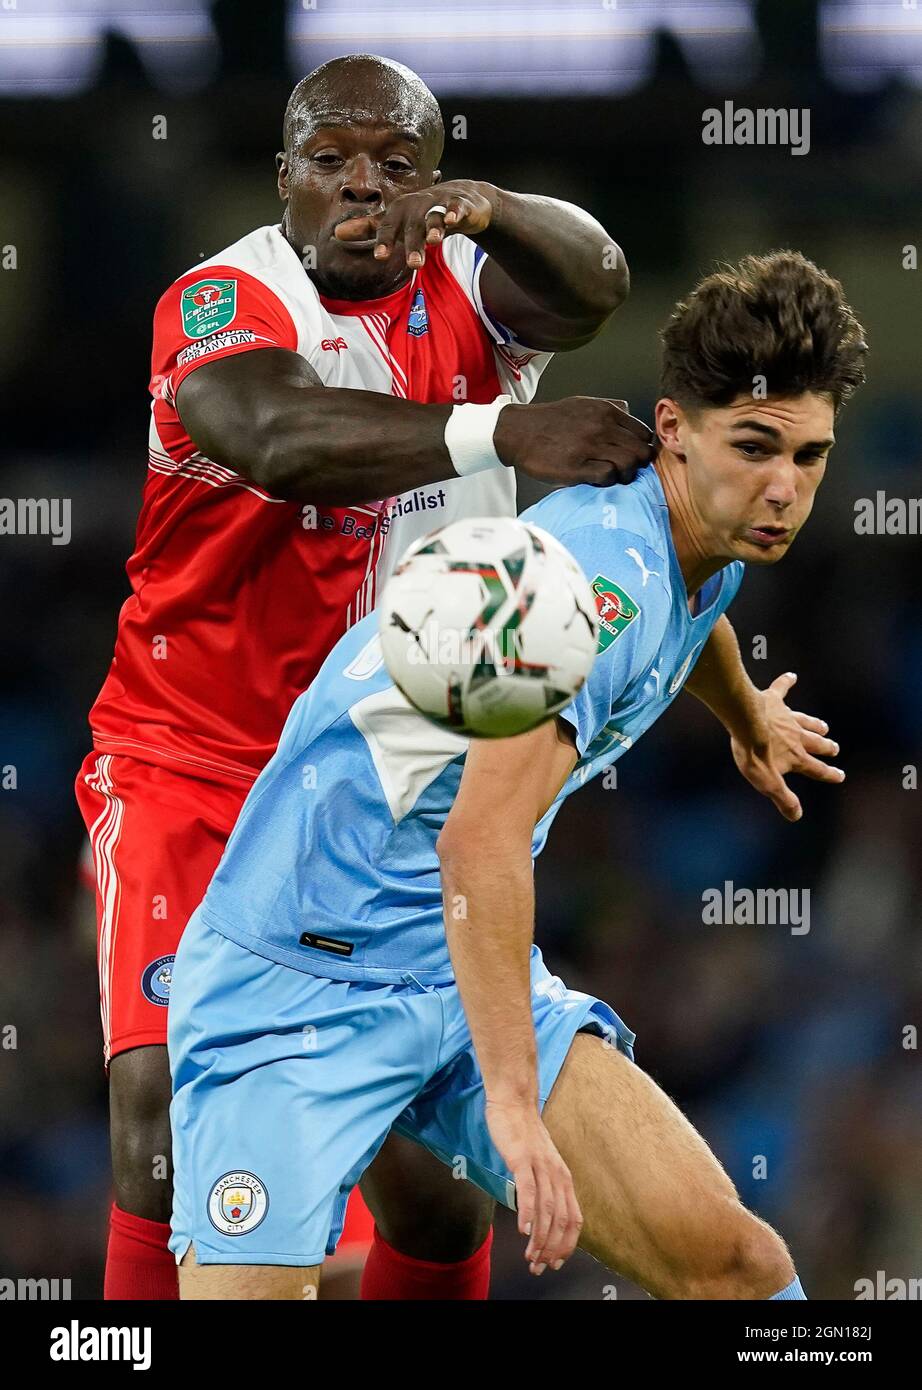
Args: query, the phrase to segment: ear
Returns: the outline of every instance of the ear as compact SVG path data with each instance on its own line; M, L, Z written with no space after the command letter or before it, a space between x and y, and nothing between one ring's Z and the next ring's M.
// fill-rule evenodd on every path
M433 185L435 185L442 181L442 175L441 171L437 169L433 173L431 183Z
M661 444L680 460L685 461L684 433L687 421L685 413L679 404L668 398L664 398L657 402L655 410L655 429Z
M278 152L275 158L278 172L277 177L277 185L280 198L283 202L287 200L289 195L288 190L288 177L289 171L287 159L285 152Z

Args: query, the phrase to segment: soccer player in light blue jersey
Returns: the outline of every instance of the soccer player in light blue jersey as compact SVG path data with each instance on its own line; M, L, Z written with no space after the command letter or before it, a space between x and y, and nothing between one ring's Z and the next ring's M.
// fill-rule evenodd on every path
M748 678L726 613L747 564L770 565L782 557L809 516L831 447L838 408L863 379L864 336L837 283L796 253L777 253L710 276L676 309L665 331L656 462L628 485L558 490L524 515L568 546L598 593L601 623L598 656L583 690L558 718L516 739L472 741L428 723L399 693L383 668L374 614L341 640L289 716L276 754L251 791L207 895L186 929L175 964L170 1020L175 1178L173 1238L183 1298L303 1298L315 1288L324 1255L335 1248L346 1198L392 1129L425 1147L492 1198L516 1207L531 1272L559 1267L578 1245L658 1298L804 1298L783 1239L744 1206L706 1143L633 1059L634 1035L610 1006L552 977L533 942L533 862L564 799L629 749L684 688L704 702L726 727L739 771L792 822L802 814L789 772L837 784L844 774L824 760L839 752L821 719L789 710L790 672L760 691Z

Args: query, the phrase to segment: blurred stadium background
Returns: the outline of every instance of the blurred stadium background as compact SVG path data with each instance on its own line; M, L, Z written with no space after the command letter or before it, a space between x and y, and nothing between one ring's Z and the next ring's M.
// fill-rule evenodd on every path
M633 296L600 340L550 366L539 399L575 393L623 397L647 420L656 397L657 332L675 298L718 259L791 245L840 276L870 335L870 383L840 419L840 438L809 529L780 570L749 575L732 615L755 679L798 670L796 704L829 720L849 777L842 790L800 784L806 818L791 828L736 776L721 730L687 697L619 767L617 789L595 782L562 812L539 868L539 943L568 981L606 996L638 1035L637 1056L715 1146L747 1202L784 1232L811 1298L854 1298L857 1279L922 1275L922 1071L905 1029L922 1024L922 802L905 784L920 756L922 659L918 537L856 535L856 499L920 493L919 277L906 250L922 240L922 3L785 0L417 3L317 0L315 4L2 0L0 7L0 377L4 394L0 494L72 498L71 544L24 536L0 537L0 765L16 767L16 787L0 790L0 1275L71 1278L75 1298L100 1297L109 1165L91 926L77 886L81 833L71 782L89 743L85 716L109 662L145 467L151 313L158 295L183 268L278 215L273 164L284 102L295 79L332 54L382 52L415 66L441 98L448 134L444 171L571 199L594 211L627 251ZM752 108L810 108L810 151L702 144L702 111L725 100ZM724 884L811 890L811 927L702 925L702 891ZM553 1280L529 1280L511 1220L499 1214L493 1297L602 1299L610 1277L584 1256ZM766 659L750 659L756 637L766 638Z

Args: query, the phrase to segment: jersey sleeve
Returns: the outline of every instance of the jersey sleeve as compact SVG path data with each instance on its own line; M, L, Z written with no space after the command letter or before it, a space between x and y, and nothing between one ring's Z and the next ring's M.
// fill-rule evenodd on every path
M279 296L262 280L233 266L210 266L182 275L161 298L155 311L150 392L174 401L177 389L188 374L204 363L245 352L268 347L298 350L298 333L291 314Z
M558 534L558 538L578 561L593 591L600 625L596 658L587 680L576 698L559 714L575 731L577 750L581 758L610 722L629 687L646 670L661 645L668 624L671 602L667 589L657 580L641 588L637 564L625 562L625 545L611 546L611 531L604 532L607 544L600 544L600 527L596 525ZM618 534L627 547L646 547L643 538L626 531Z
M503 391L519 403L528 403L533 399L541 376L554 354L536 350L520 342L509 328L490 315L483 302L480 287L482 271L488 257L484 250L469 238L462 235L445 237L442 247L445 264L474 308L492 343L497 372Z

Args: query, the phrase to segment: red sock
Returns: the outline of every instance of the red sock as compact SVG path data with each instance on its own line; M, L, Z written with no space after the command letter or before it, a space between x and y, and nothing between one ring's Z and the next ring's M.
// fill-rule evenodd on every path
M491 1264L490 1257L493 1235L492 1229L479 1249L463 1261L446 1263L414 1259L398 1252L383 1239L376 1227L373 1242L365 1264L361 1282L361 1297L362 1301L379 1300L431 1300L472 1301L488 1299Z
M171 1225L142 1218L123 1211L114 1203L110 1212L110 1231L105 1272L104 1300L178 1300L178 1277L175 1256L167 1249Z

